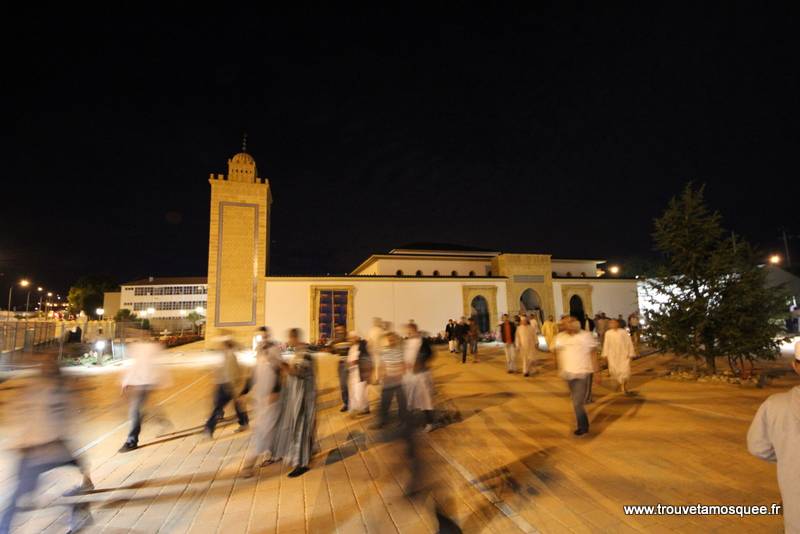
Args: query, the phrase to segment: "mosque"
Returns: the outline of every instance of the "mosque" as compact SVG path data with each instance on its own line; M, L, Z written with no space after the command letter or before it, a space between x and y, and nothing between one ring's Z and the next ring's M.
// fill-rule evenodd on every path
M206 340L228 331L248 344L256 327L268 324L278 339L283 339L288 328L300 327L312 342L330 334L335 325L343 325L349 330L367 332L375 316L399 326L412 319L425 331L434 334L442 331L448 319L474 315L482 331L489 332L498 324L503 313L531 312L542 317L571 313L578 316L604 312L610 316L627 315L639 310L637 280L608 276L604 271L605 261L601 259L556 259L547 254L522 254L447 245L424 243L406 245L383 254L373 254L344 276L272 276L268 275L269 257L270 213L273 200L268 179L259 176L255 161L249 153L240 152L228 160L228 174L210 175L211 196L208 257Z

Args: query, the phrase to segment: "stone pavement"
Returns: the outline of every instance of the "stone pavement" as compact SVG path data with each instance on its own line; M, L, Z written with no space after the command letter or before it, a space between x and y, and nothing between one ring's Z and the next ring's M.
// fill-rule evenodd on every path
M83 407L75 445L90 461L97 491L80 498L90 503L95 522L86 532L435 532L434 503L466 532L782 532L781 517L624 516L622 504L769 504L779 501L774 466L750 457L746 450L745 435L752 415L765 396L798 383L787 377L764 390L656 379L671 358L653 355L635 362L633 386L638 395L627 397L598 386L590 413L592 433L581 440L571 436L574 419L564 383L555 376L550 354L541 354L542 374L529 378L505 373L502 350L483 345L481 362L462 364L445 351L435 358L436 401L448 424L418 439L427 489L411 499L404 490L409 479L404 444L369 428L371 417L352 418L341 413L333 357L320 357L318 438L320 449L310 472L296 479L286 478L287 466L265 466L254 479L240 478L250 433L235 434L232 419L219 429L213 441L203 439L201 426L210 411L212 384L207 366L172 366L173 385L152 398L174 423L172 430L145 423L140 449L128 454L115 453L127 432L125 400L120 397L116 371L81 378ZM63 491L79 480L76 474L67 470L43 477L35 503L39 510L18 514L14 532L65 532L66 524ZM13 433L10 405L19 382L14 378L0 385L0 448ZM0 495L8 495L14 480L14 455L4 451L0 455ZM374 413L377 395L371 392Z

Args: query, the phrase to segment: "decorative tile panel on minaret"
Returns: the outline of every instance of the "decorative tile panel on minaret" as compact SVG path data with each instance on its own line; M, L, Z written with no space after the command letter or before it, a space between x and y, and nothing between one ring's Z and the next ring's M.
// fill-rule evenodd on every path
M249 153L241 152L228 160L228 176L211 174L209 181L211 188L208 270L208 302L206 332L206 345L213 345L213 338L225 334L232 335L248 347L256 328L264 322L264 287L262 279L268 271L270 205L272 200L268 180L258 177L255 161Z

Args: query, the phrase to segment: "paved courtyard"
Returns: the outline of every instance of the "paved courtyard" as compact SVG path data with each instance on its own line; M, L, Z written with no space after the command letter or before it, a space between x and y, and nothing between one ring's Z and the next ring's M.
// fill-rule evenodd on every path
M249 480L240 476L250 433L236 434L233 420L219 429L213 441L204 440L200 429L211 407L212 380L207 363L190 352L171 356L173 385L153 398L174 423L174 429L146 423L139 450L126 454L116 453L127 432L126 404L119 394L119 368L81 378L83 406L75 446L90 462L97 490L81 499L90 502L95 522L86 532L409 532L435 532L434 503L466 532L782 532L781 517L625 516L623 504L769 504L779 502L774 467L749 456L744 439L752 415L765 396L798 383L787 376L763 390L726 385L687 383L656 378L669 364L669 356L651 355L634 363L636 396L625 397L604 386L596 387L595 403L590 407L592 434L582 440L572 437L573 415L564 384L555 375L550 354L540 354L544 372L529 379L505 373L502 350L482 346L482 362L462 364L445 351L438 354L435 364L438 403L447 425L419 438L426 490L411 498L403 491L409 478L404 445L370 429L371 417L352 418L340 413L334 359L323 355L319 367L319 453L307 475L289 480L286 466L271 465ZM65 532L66 524L63 491L79 480L68 471L44 477L34 507L16 517L17 532ZM0 383L0 447L4 447L13 431L8 410L21 378ZM7 496L14 479L14 454L0 452L0 495ZM373 414L377 396L372 390Z

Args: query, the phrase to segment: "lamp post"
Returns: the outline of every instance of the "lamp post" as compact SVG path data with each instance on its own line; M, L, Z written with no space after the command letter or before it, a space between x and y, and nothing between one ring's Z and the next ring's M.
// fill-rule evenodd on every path
M102 308L97 308L95 311L97 316L98 316L100 321L102 321L104 313L104 309Z
M13 284L9 287L8 302L8 314L6 320L10 320L11 312L11 302L12 296ZM24 288L29 286L30 282L25 279L19 280L19 285Z
M36 288L39 294L38 311L40 312L42 311L43 295L44 297L43 292L44 288L40 286Z

